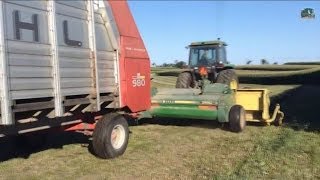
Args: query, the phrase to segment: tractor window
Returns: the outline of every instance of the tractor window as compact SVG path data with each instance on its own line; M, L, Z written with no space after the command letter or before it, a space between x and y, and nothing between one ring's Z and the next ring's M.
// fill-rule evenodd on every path
M199 49L197 49L191 48L190 51L190 65L192 66L196 66L198 63L199 53Z
M222 63L227 64L227 62L226 51L224 47L220 48L218 48L217 51L217 61L222 62Z
M208 65L212 65L217 61L218 55L218 47L196 47L190 49L190 66Z

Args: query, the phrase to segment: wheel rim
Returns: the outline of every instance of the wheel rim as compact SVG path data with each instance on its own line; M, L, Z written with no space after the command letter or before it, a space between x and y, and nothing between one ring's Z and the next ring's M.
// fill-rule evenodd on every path
M238 88L238 83L236 79L232 79L234 80L231 80L230 85L230 89L237 90Z
M123 145L125 141L125 130L123 126L121 125L116 125L113 129L111 135L111 144L114 149L120 149Z
M244 109L241 109L240 114L240 125L241 129L244 129L246 122L245 117L245 113Z

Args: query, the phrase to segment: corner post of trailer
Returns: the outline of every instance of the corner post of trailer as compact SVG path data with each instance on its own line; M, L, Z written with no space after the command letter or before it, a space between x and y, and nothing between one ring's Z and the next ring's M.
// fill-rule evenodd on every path
M8 67L8 58L7 56L5 38L6 34L4 24L5 26L5 12L4 1L0 1L0 11L1 9L0 16L0 55L1 63L0 61L1 82L1 86L0 91L1 89L1 118L0 125L13 125L14 123L12 115L12 111L11 106L12 104L10 95L9 90L10 92L8 81L9 76Z
M53 88L54 93L55 115L58 116L63 116L64 112L63 106L62 103L61 82L60 74L59 55L57 39L56 17L55 6L55 1L48 1L47 3L48 17L49 33L49 37L51 45L51 62L53 70L52 70L54 89Z
M95 105L93 108L94 111L100 111L100 98L99 79L98 66L97 59L96 46L95 27L95 19L94 4L95 2L91 0L88 0L87 3L87 9L88 13L87 15L88 25L89 39L90 57L92 70L93 84L93 90L91 94L91 98L94 99L95 99L96 102L92 104L96 104Z

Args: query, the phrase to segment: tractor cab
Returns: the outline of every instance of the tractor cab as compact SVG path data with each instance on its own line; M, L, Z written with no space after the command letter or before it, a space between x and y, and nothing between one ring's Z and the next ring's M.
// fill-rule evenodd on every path
M237 89L238 85L238 79L234 70L234 65L230 64L227 60L226 53L226 48L227 44L219 39L214 41L194 42L190 44L187 48L190 48L189 54L189 58L188 69L186 69L179 74L176 84L176 88L203 88L204 82L215 83L220 83L229 85L233 89Z
M210 67L215 66L223 66L227 64L228 64L226 54L226 48L227 44L219 39L215 41L197 42L192 43L187 47L190 49L189 58L189 67L192 68L196 68L200 66Z

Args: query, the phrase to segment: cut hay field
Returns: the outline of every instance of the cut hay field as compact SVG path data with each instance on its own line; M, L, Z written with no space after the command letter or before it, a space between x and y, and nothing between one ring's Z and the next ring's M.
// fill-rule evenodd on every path
M268 85L277 84L320 84L320 65L264 65L258 66L249 65L243 66L236 67L236 71L239 77L240 83L261 84L270 84ZM153 68L152 71L154 75L163 76L178 76L182 69L170 68L171 69L159 68Z
M131 132L128 148L124 155L118 158L110 160L101 160L89 153L87 147L90 142L87 138L76 134L68 133L52 134L43 148L35 151L25 150L14 145L12 141L4 141L0 142L1 151L0 156L0 179L110 179L214 179L320 179L320 127L318 111L320 104L320 86L312 84L274 84L270 85L261 83L257 84L241 84L242 87L257 87L268 88L271 92L272 100L280 103L285 115L285 123L283 127L267 126L261 126L257 124L251 124L241 133L233 133L226 130L219 123L202 121L194 121L188 126L160 125L149 123L130 127ZM174 87L177 76L161 76L157 73L175 71L177 69L161 69L153 70L154 76L152 87Z

